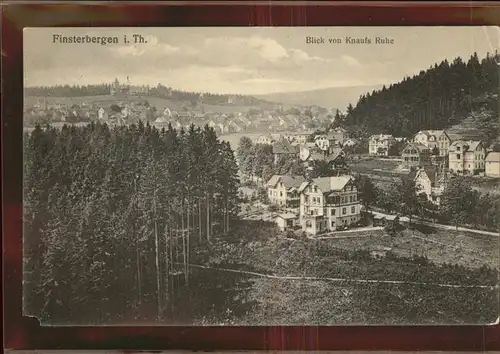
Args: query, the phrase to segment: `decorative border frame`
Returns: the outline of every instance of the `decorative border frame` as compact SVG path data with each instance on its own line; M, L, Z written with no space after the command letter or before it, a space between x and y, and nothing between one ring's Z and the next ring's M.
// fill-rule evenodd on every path
M23 101L23 27L49 27L205 26L373 26L500 25L500 4L491 2L346 2L342 1L290 2L213 2L145 2L29 3L15 2L2 5L2 138L3 236L4 277L3 288L4 303L5 347L12 349L133 349L250 350L471 350L477 351L500 349L500 329L499 325L485 326L392 326L380 327L359 326L233 327L40 327L36 319L21 316L22 302L22 123Z

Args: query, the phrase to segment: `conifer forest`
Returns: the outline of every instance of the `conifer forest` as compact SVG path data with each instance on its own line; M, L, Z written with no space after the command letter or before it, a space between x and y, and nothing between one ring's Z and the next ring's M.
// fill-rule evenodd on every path
M190 130L177 132L171 128L160 130L141 124L110 129L106 124L92 124L83 128L65 126L61 130L37 127L24 141L24 212L25 292L30 295L25 304L25 311L45 321L63 323L77 319L91 323L108 323L111 315L130 316L121 320L138 320L148 305L158 317L168 313L177 290L190 281L187 267L195 245L202 245L210 240L213 234L227 232L238 210L237 195L238 180L235 159L228 144L219 140L210 128L201 129L192 126Z

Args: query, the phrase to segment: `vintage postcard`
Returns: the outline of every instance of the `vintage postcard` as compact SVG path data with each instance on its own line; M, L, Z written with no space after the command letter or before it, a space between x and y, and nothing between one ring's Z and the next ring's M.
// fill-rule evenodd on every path
M191 28L27 28L24 32L24 246L23 289L24 315L37 317L43 325L320 325L489 324L497 322L499 308L498 285L500 208L499 29L494 27L273 27Z

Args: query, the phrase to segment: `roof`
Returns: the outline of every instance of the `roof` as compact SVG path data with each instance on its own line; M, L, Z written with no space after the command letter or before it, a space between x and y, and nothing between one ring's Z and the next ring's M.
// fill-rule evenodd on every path
M490 152L486 157L485 161L488 162L496 162L500 163L500 152Z
M269 181L267 182L267 186L274 187L280 181L284 184L287 189L292 188L296 188L300 186L305 180L305 178L301 176L276 175L273 175Z
M426 146L420 143L413 142L409 142L405 147L403 150L403 151L406 150L407 147L413 147L419 151L420 152L422 152L430 149Z
M437 168L434 166L426 166L416 171L414 178L415 180L419 174L424 173L425 173L431 182L432 185L434 185L436 181L437 177Z
M447 182L450 178L451 177L449 172L447 171L440 171L438 167L436 166L431 166L427 165L429 166L422 167L418 170L417 170L412 174L409 175L415 180L417 176L421 173L425 173L431 182L431 184L433 187L437 185L440 185L448 183Z
M289 141L285 139L281 139L273 145L273 154L293 154L297 153L297 151L295 147L291 145Z
M279 214L277 217L287 220L288 219L294 219L298 218L298 216L294 214L288 213L284 213L286 214Z
M416 134L424 134L428 136L436 136L434 137L438 138L443 134L445 134L445 131L443 130L424 130L420 131Z
M450 146L450 150L454 150L457 146L468 146L468 151L472 151L476 149L481 143L481 141L476 141L468 140L470 141L462 140L456 140L458 141L454 141Z
M323 193L327 193L331 191L339 191L343 189L347 183L353 179L353 177L349 175L343 175L345 176L328 177L324 177L313 179L312 183L318 187ZM300 187L300 191L306 187L308 183L304 184L304 182Z
M389 134L377 134L379 135L374 135L370 136L370 140L384 140L393 139L393 136Z

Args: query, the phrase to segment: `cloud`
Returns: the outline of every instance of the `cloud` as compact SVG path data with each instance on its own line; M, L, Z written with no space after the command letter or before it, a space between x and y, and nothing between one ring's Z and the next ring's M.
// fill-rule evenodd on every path
M362 66L362 64L356 59L348 55L342 55L341 57L341 61L346 65L350 67L354 67L361 68Z
M180 48L164 43L160 43L156 36L149 35L145 37L145 43L138 43L123 45L116 47L110 47L111 52L116 56L122 58L143 56L148 58L167 55L171 55L180 53ZM129 37L129 41L133 42L133 39Z
M200 59L204 64L209 65L225 63L237 63L246 66L265 70L271 68L289 69L297 67L307 63L316 62L327 62L327 60L316 56L312 56L302 50L293 48L286 48L277 41L273 39L259 36L251 36L249 37L217 37L207 38L204 42L203 47L203 51L200 55Z

